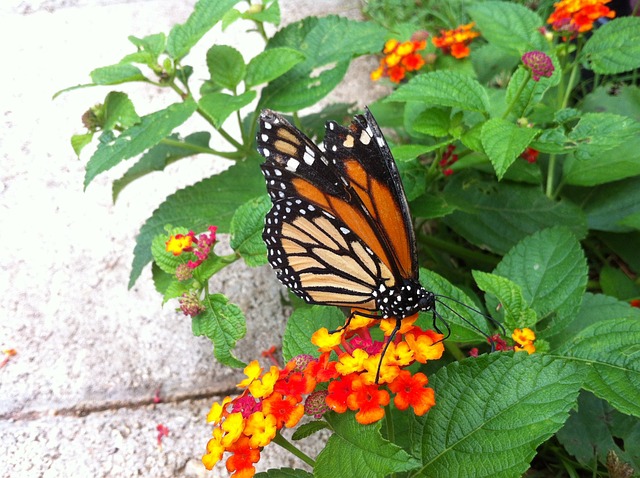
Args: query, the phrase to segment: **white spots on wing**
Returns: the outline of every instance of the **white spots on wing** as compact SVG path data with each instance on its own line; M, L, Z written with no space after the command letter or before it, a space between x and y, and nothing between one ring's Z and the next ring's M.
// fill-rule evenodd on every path
M272 125L269 123L265 122L263 126L264 126L264 128L268 130L272 129Z
M270 155L270 151L268 149L264 148L262 150L262 155L266 158L268 158Z
M379 147L382 148L385 146L385 141L383 137L381 136L376 136L376 138L375 138L377 142Z
M353 148L354 144L354 137L351 135L347 135L343 143L343 146L347 148Z
M269 136L268 135L263 133L261 136L261 138L263 142L267 142L269 138Z
M365 130L362 130L360 138L361 143L365 144L363 145L367 145L370 143L371 137Z
M301 163L297 160L293 158L291 158L287 161L286 168L288 170L294 172L296 172L297 169L300 164Z

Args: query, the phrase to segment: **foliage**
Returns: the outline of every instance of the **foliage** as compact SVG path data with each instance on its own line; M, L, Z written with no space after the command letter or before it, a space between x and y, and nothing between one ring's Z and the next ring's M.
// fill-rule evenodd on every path
M266 249L261 238L264 216L269 208L254 142L258 114L263 107L292 114L297 127L317 138L325 120L345 118L352 106L334 104L315 114L298 113L328 96L343 78L353 57L379 53L388 40L408 41L416 30L428 30L432 35L471 22L479 37L468 37L457 60L427 41L424 65L369 108L387 131L414 214L421 260L421 281L429 290L456 300L440 311L451 331L445 359L421 367L431 373L437 406L420 417L388 405L384 422L361 425L351 413L330 413L300 431L300 439L327 427L333 434L316 460L305 457L317 476L521 476L524 472L591 476L628 476L619 470L640 469L639 443L640 351L640 309L630 306L639 304L640 185L640 18L610 18L601 28L545 30L550 1L535 10L522 3L497 1L421 2L370 1L365 8L373 20L360 22L335 16L306 18L267 36L264 25L280 23L278 0L266 0L242 9L238 0L199 0L189 20L168 32L129 38L135 49L118 63L92 70L88 86L147 83L177 94L177 102L142 117L126 93L114 90L82 116L87 131L70 140L78 156L92 142L96 148L87 162L84 186L125 160L133 164L113 185L113 200L137 179L190 156L204 154L233 161L228 169L172 194L149 216L137 237L129 286L133 286L144 267L153 262L153 280L164 301L178 299L183 312L192 317L193 333L211 338L217 360L234 368L245 365L232 354L236 343L246 334L244 312L220 293L208 291L210 277L240 258L251 268L266 264ZM216 24L225 28L235 21L247 22L264 41L264 50L248 62L233 45L213 44L206 55L208 72L196 72L183 61L192 48ZM308 339L320 327L338 328L345 316L328 307L297 308L284 333L283 354L287 361L301 354L319 355ZM494 334L482 317L458 305L458 301L488 312L509 330L529 328L536 333L535 354L500 352L465 359L470 350L488 351L486 336ZM222 257L213 251L216 230L199 235L212 224L229 236L233 253ZM193 116L202 117L210 127L183 137L175 130ZM284 468L262 474L273 477L311 476L306 471ZM211 134L218 134L230 147L224 151L211 149ZM279 435L276 441L301 456ZM237 135L227 132L232 122L240 129ZM194 79L209 75L199 86Z

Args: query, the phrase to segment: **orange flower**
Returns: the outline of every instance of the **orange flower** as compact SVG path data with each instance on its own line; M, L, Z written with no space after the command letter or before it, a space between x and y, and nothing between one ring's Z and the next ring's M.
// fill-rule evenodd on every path
M229 472L233 473L232 477L237 478L247 478L255 476L255 467L252 465L260 460L260 450L254 447L251 447L249 437L243 436L234 443L228 450L234 454L226 461L226 467Z
M342 376L341 378L330 383L328 389L328 394L325 400L330 409L338 413L344 413L347 409L347 400L353 391L353 382L357 379L358 375L354 373L349 375Z
M432 42L436 47L441 49L444 53L452 55L455 58L459 59L467 57L470 53L468 45L472 40L480 35L480 33L471 30L475 24L473 22L451 30L441 30L441 35L437 37L432 37Z
M297 424L304 414L304 407L295 397L291 396L284 397L281 393L275 392L262 401L263 412L274 416L278 430L284 426L291 428Z
M188 235L181 234L171 235L165 244L166 251L171 253L175 256L179 256L182 252L187 251L187 252L192 250L192 246L195 236L191 230Z
M535 332L527 327L522 329L516 328L512 334L512 338L518 345L513 346L515 351L525 351L530 354L536 351L535 347L533 343L536 339Z
M413 408L416 415L421 416L425 414L435 403L435 394L433 389L424 387L428 382L427 376L419 372L412 376L410 372L406 370L402 370L396 379L389 385L389 389L395 394L394 401L395 406L400 410L405 410L410 406Z
M352 388L353 392L347 397L347 406L352 410L358 410L355 416L356 420L361 424L365 425L373 423L381 419L384 415L384 407L389 403L390 399L389 393L385 390L380 390L376 384L366 384L360 379L355 379L352 384Z
M562 0L554 5L555 9L549 17L547 21L555 31L571 33L572 38L576 34L591 30L595 21L601 17L614 18L616 13L605 5L612 0Z
M407 72L416 71L420 69L424 66L425 62L424 58L417 52L426 48L426 32L419 32L413 36L416 38L402 43L395 39L391 39L386 42L383 50L384 56L381 60L378 68L372 72L370 76L373 81L377 81L383 77L388 77L392 83L400 83L405 77Z

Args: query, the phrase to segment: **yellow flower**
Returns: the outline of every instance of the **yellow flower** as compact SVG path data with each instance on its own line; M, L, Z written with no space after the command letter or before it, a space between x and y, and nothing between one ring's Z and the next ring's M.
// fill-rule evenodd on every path
M397 331L397 335L403 335L407 333L412 330L414 323L418 320L418 316L416 313L415 315L402 319L401 328ZM394 317L389 319L384 319L380 321L380 328L384 333L385 336L389 336L392 332L396 325L397 320Z
M221 427L222 431L226 432L221 440L221 444L226 448L230 446L239 438L243 431L245 421L241 412L235 412L227 416Z
M217 427L213 429L213 438L208 441L207 446L207 453L202 457L202 461L205 467L210 470L220 461L225 451L225 447L221 444L222 436L222 430Z
M275 383L279 377L279 370L277 366L272 366L269 372L265 373L261 380L254 380L249 386L249 390L254 398L262 398L272 393L274 388Z
M212 406L207 416L207 422L216 422L216 423L220 422L223 414L225 410L227 404L231 402L231 398L232 397L228 396L223 399L222 404L215 402Z
M237 386L241 388L246 388L255 380L259 377L262 371L258 361L254 360L244 368L244 372L247 377L240 382Z
M273 415L265 415L262 411L258 411L250 415L246 422L244 434L250 437L250 445L255 448L264 447L272 441L276 434L277 429L276 424L276 417Z
M317 346L320 352L322 353L331 351L336 346L340 345L344 330L330 334L327 328L321 328L314 333L311 338L312 343Z
M372 319L364 316L358 315L356 311L353 311L353 316L349 323L348 328L350 330L355 330L366 327L370 326L372 322L376 321L378 319Z
M534 353L536 349L533 343L536 339L535 332L527 327L522 329L516 328L512 334L512 338L518 345L513 346L515 351L525 351L530 354Z
M193 243L193 235L175 234L177 235L171 235L165 244L167 252L171 252L175 256L180 255L183 251L191 248Z
M414 359L421 363L425 363L429 360L439 359L444 352L444 345L441 341L444 336L429 330L422 332L412 332L407 334L404 338L408 345L414 353Z
M353 372L359 372L364 370L364 362L370 356L367 352L361 349L355 349L352 354L344 353L339 356L339 361L336 365L336 371L342 375L346 375Z

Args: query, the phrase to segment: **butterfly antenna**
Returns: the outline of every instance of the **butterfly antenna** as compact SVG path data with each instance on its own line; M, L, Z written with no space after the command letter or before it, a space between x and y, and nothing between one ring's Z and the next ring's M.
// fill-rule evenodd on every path
M481 332L480 330L459 314L451 309L450 307L439 299L442 298L449 300L468 309L469 310L483 317L495 327L500 328L502 335L506 335L506 331L502 323L494 318L471 306L465 303L451 297L440 295L436 295L436 301L437 301L449 310L460 317L468 323L477 330Z
M436 299L439 303L449 311L457 316L463 320L473 329L485 337L491 343L491 336L471 322L448 305L440 300ZM484 317L486 317L483 313L477 312ZM438 313L439 318L442 320L442 317ZM470 306L469 308L473 310ZM459 303L461 302L455 301ZM494 320L496 319L491 319Z
M396 319L396 324L390 335L387 339L381 354L380 360L378 365L375 379L375 383L378 384L381 368L383 361L383 359L391 342L394 340L397 333L400 329L402 324L402 319Z

